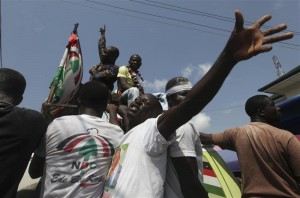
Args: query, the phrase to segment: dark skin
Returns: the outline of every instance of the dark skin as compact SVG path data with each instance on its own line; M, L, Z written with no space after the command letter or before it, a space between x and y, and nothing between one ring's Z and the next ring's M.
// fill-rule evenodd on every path
M135 72L137 72L140 67L141 67L142 63L142 61L140 57L138 56L133 55L130 59L129 62L128 67L129 67ZM127 83L127 79L122 77L118 77L118 82L121 88L122 93L123 92L128 89L132 87L131 85ZM144 92L143 87L137 87L140 91L142 93Z
M243 26L244 21L242 13L238 10L235 12L236 20L235 27L225 47L211 68L202 79L195 84L181 103L169 109L158 118L158 130L167 140L170 136L177 128L185 123L202 110L212 99L216 94L232 69L238 62L249 59L258 54L270 51L273 48L268 44L289 39L293 37L293 33L283 33L279 35L272 35L288 28L285 24L281 24L273 28L268 29L263 32L259 29L263 24L271 19L271 15L266 15L262 17L249 27L245 29Z
M280 111L279 107L276 107L274 103L271 99L266 99L268 100L266 106L263 108L259 108L257 109L255 114L253 114L250 118L251 122L260 122L265 123L271 125L279 121L280 119ZM202 142L205 144L214 144L214 141L212 137L212 134L200 133L200 137ZM299 185L300 185L300 177L295 176L295 178Z
M242 13L238 10L235 13L236 21L234 29L225 47L211 68L201 80L196 83L186 96L184 100L179 104L170 108L159 117L157 123L158 130L165 139L167 139L182 125L189 121L194 116L200 112L214 97L222 85L229 73L238 62L249 59L256 55L270 51L272 48L269 44L289 39L293 37L293 33L284 33L277 35L272 35L281 32L287 28L286 24L281 24L273 28L270 28L262 32L260 28L263 24L271 19L270 15L263 16L248 28L243 28L244 22ZM145 95L142 95L131 104L128 110L129 128L131 128L143 122L151 116L147 117L147 115L151 110L155 110L155 102L151 101L149 96ZM160 112L156 112L157 116ZM183 163L182 166L186 166Z
M269 98L267 104L264 108L260 109L259 107L256 111L257 112L250 117L251 122L260 122L272 125L280 120L280 115L279 108L275 106L274 102L270 99ZM212 139L212 134L200 133L201 135L200 137L203 144L214 144L213 137Z
M182 194L186 197L192 197L190 198L197 197L208 197L208 195L198 178L198 167L196 157L171 157L172 163L178 175ZM185 98L189 91L185 90L186 91L181 91L173 94L167 97L168 104L170 108L180 104ZM177 85L186 84L185 82L177 82L172 85L172 87Z

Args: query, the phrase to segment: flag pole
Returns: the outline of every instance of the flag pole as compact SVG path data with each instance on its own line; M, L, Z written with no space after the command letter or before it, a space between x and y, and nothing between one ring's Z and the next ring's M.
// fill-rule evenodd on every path
M57 83L53 83L55 81L53 80L48 97L45 103L45 105L50 105L48 104L52 103L52 99L54 95L57 85ZM59 78L62 74L62 70L63 70L62 68L65 63L68 52L68 48L66 48L60 63L59 68L56 75L55 76ZM77 35L77 29L79 24L77 23L75 23L74 26L72 33Z

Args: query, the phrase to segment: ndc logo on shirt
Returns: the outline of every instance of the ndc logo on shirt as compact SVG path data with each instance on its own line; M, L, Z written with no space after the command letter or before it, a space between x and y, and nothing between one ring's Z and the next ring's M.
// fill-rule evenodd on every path
M94 128L89 128L91 129L87 129L87 133L77 134L69 137L64 140L56 147L58 150L62 150L68 153L71 153L74 149L74 148L80 144L81 148L79 150L78 154L82 156L83 157L83 161L79 162L73 162L71 168L81 169L82 173L89 169L92 169L97 167L96 163L90 162L89 162L92 157L96 157L98 153L99 149L99 142L102 146L103 152L103 157L106 157L114 155L114 148L112 144L104 137L100 136L99 133L98 129Z

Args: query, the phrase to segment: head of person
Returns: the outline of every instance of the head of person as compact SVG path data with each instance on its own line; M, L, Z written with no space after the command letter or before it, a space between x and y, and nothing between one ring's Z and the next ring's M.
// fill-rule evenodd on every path
M165 87L166 98L168 102L168 106L171 107L175 106L182 102L185 98L188 93L191 89L192 88L192 84L187 78L183 77L174 77L168 81Z
M155 118L163 112L163 110L158 98L151 94L142 94L131 103L127 110L127 114L129 122L129 124L131 128L145 121L150 118Z
M112 46L108 46L108 47L102 50L101 51L100 55L101 63L106 64L115 64L116 61L119 56L119 49L116 47Z
M14 70L9 68L1 68L0 71L0 100L1 102L5 102L13 105L17 105L21 103L23 99L23 94L25 90L26 86L26 81L23 75L17 71Z
M142 59L141 58L138 54L134 54L130 57L129 62L129 67L134 71L139 71L137 70L141 67L142 63Z
M248 116L250 117L251 121L257 121L266 123L271 124L273 124L279 121L280 121L280 116L281 118L280 112L278 107L276 107L274 101L269 97L265 95L257 95L250 97L246 102L245 106L245 110Z
M84 84L80 87L78 99L79 110L79 114L81 114L88 111L91 112L91 110L94 110L94 112L98 112L100 117L101 116L103 111L105 111L107 106L110 94L110 93L106 85L101 82L97 81L88 81L88 82Z

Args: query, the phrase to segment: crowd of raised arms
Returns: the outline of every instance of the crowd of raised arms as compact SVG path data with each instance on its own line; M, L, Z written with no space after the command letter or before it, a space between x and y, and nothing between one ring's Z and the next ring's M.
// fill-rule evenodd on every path
M178 198L210 197L210 193L203 185L202 145L218 145L223 149L236 151L241 169L241 197L300 197L300 143L292 133L272 126L280 119L279 110L267 95L257 95L248 99L245 104L245 110L250 119L249 123L241 127L228 129L220 133L206 133L198 131L191 120L197 114L212 100L233 68L241 61L247 60L255 56L272 50L271 44L293 38L293 33L284 31L288 25L282 24L261 31L261 26L271 19L271 15L265 15L248 27L244 28L244 19L241 11L235 10L236 22L229 39L209 71L194 86L187 78L178 76L171 79L166 84L165 93L169 109L164 110L156 96L144 92L142 75L138 72L142 64L142 57L136 53L130 56L128 64L119 67L115 64L119 54L119 48L112 46L106 46L105 26L100 28L101 35L98 43L100 62L89 70L90 79L81 85L76 97L76 114L57 117L49 123L42 113L34 110L18 107L22 100L26 85L26 80L19 72L9 68L0 68L0 198L13 198L18 196L17 188L29 163L29 173L32 178L41 178L31 197L62 198Z

